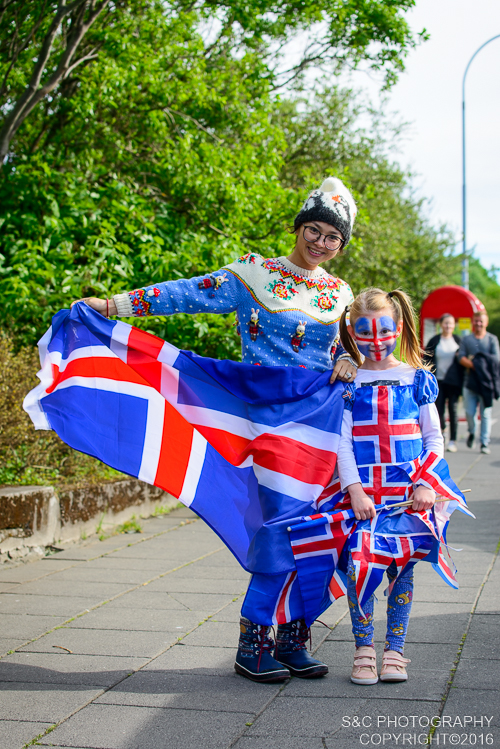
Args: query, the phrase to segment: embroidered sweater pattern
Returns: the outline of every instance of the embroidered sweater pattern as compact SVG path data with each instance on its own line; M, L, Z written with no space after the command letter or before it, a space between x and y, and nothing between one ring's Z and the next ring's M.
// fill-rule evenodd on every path
M244 362L272 366L302 366L312 370L323 371L332 368L334 355L343 350L339 344L339 319L346 305L352 302L353 296L349 285L320 268L310 271L298 267L284 257L267 259L255 253L249 253L234 262L213 273L193 278L164 282L114 296L119 316L171 315L178 313L194 314L204 312L223 314L236 312Z

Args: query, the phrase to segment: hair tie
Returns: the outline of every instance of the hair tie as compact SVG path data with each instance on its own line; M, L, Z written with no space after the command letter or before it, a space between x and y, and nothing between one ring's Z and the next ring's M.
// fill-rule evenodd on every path
M344 311L346 315L350 310L350 305L348 305L344 308L346 309Z
M392 299L394 295L394 292L389 292L388 295L388 297Z

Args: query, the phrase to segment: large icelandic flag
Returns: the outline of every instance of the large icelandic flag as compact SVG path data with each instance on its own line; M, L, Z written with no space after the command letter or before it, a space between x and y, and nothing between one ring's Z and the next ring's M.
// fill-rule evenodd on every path
M117 469L166 490L203 518L221 537L247 571L274 574L296 570L287 530L292 519L316 512L331 491L343 411L343 384L329 385L330 372L320 374L296 367L261 367L205 358L180 350L157 337L125 323L104 318L81 301L70 310L59 311L39 345L41 359L40 384L26 396L24 406L38 429L53 429L69 446L91 455Z

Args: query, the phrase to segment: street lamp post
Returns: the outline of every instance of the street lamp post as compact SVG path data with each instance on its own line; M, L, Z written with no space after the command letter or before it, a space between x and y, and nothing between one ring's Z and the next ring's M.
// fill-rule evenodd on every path
M462 271L462 286L469 290L469 261L467 251L466 226L466 151L465 128L465 84L468 71L472 62L479 52L488 44L494 40L500 38L500 33L485 42L477 49L470 59L464 73L462 87L462 155L463 177L462 206L463 234Z

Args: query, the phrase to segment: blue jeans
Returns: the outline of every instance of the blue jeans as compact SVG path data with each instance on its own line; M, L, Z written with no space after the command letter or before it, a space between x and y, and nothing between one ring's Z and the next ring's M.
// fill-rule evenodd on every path
M481 444L487 446L490 441L492 412L492 407L485 408L483 397L465 387L464 388L463 395L469 433L476 435L477 418L476 414L478 405L480 410L481 420Z

